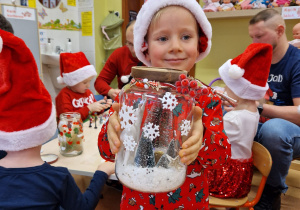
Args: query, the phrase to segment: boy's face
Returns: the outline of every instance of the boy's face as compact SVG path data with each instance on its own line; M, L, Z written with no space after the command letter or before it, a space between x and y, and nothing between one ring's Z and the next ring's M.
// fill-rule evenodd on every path
M177 69L189 71L193 66L199 54L198 47L198 36L197 23L193 15L187 10L182 7L170 7L162 13L160 17L156 21L156 22L150 25L147 36L148 38L148 52L146 55L146 59L151 62L153 67L160 67Z
M91 79L92 81L93 76L90 77L79 83L75 85L70 87L70 88L73 92L80 93L85 93L88 88L89 90Z

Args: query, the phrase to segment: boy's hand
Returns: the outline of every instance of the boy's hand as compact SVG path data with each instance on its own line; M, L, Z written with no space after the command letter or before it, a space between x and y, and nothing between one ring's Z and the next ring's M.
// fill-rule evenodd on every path
M114 173L115 173L115 164L116 163L112 162L107 161L107 162L102 163L98 166L97 170L105 172L108 176Z
M101 100L100 100L91 104L90 104L87 106L90 111L93 112L101 112L101 111L110 107L112 103L112 100L111 99L105 100L107 99L103 99Z
M202 115L202 109L199 107L194 107L193 110L193 121L192 125L191 136L183 143L182 148L179 153L182 162L188 164L195 160L201 147L202 143L203 134ZM113 115L109 117L108 130L107 128L108 139L112 153L115 154L118 152L121 145L120 138L121 125L120 124L118 115L119 105L118 103L114 103L112 106L115 111Z
M181 162L186 164L188 165L196 159L197 157L202 144L203 137L203 133L202 114L202 109L199 107L195 106L193 109L193 119L191 131L191 136L182 144L182 148L179 152L179 156L181 157Z
M107 134L110 147L112 153L115 154L118 152L121 145L120 138L121 127L118 115L119 109L119 103L113 103L112 107L116 111L110 116L107 130Z

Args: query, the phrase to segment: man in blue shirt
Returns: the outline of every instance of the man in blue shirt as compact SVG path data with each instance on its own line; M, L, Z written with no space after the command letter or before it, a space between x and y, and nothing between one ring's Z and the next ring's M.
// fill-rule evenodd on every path
M300 115L299 111L300 99L300 50L289 44L285 32L285 23L279 12L273 9L267 9L260 12L250 20L248 30L253 43L270 43L273 47L272 63L268 80L269 88L267 99L267 103L258 105L258 109L261 115L269 120L259 124L255 140L265 146L269 151L272 157L273 165L260 201L254 208L256 210L280 209L280 196L287 191L288 187L285 183L285 179L288 173L291 162L294 158L300 157Z

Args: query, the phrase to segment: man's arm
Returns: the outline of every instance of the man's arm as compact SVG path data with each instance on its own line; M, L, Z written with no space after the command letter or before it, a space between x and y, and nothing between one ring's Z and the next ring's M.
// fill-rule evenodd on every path
M279 118L287 120L300 126L300 116L299 118L300 113L298 113L298 107L300 104L300 98L294 98L293 100L294 106L278 106L267 104L263 104L263 109L262 114L264 117L271 118Z
M94 86L97 92L102 95L107 96L108 96L108 92L112 89L110 86L110 85L113 80L117 75L118 71L117 58L115 51L110 55L104 66L96 80L94 84Z

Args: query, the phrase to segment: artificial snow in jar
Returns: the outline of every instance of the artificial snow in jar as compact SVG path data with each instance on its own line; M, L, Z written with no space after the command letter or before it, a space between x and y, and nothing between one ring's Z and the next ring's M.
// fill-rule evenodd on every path
M144 192L166 192L171 191L181 186L185 180L187 166L180 162L179 151L183 142L188 138L191 127L192 114L191 113L194 102L194 99L187 94L183 94L176 92L176 86L173 84L178 81L179 75L186 74L186 72L177 70L146 67L133 67L131 74L133 78L129 84L124 86L120 94L120 110L119 114L122 131L120 137L122 143L119 151L116 157L116 175L121 183L129 188Z
M83 149L82 142L84 138L83 133L83 122L82 122L80 114L76 112L67 112L61 114L58 126L59 131L58 138L60 150L60 153L65 156L73 156L80 155L83 151Z

